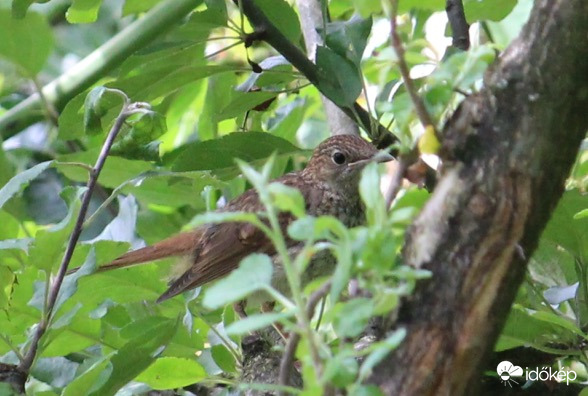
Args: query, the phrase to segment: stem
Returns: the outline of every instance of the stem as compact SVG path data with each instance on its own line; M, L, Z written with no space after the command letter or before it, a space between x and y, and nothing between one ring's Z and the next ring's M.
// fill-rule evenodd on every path
M108 135L89 178L76 222L67 245L63 258L56 276L48 292L46 308L39 323L36 328L32 338L30 346L23 358L18 367L21 371L28 372L30 369L36 357L41 337L44 335L51 321L55 304L62 284L75 249L83 228L84 220L88 210L92 194L96 185L98 178L107 158L112 145L121 128L128 117L138 111L142 111L144 104L129 104L127 98Z
M8 337L3 334L0 334L0 338L15 354L20 362L22 362L24 358L16 346L12 343Z
M437 137L438 135L436 128L423 102L419 96L410 75L409 69L405 59L405 53L403 45L397 30L397 20L398 0L390 0L392 9L390 20L391 20L391 42L398 59L398 64L406 89L408 92L415 108L419 120L425 129L430 125L434 130Z
M291 371L295 353L301 337L299 333L293 333L289 339L280 365L279 384L284 386L288 386L288 382L289 374ZM330 280L326 282L310 296L306 310L307 317L311 317L313 314L317 304L329 291L331 287L331 282ZM279 396L284 396L284 392L280 391Z
M267 213L268 220L273 231L272 240L277 252L283 261L283 265L288 283L296 306L296 314L298 322L307 338L312 359L315 371L320 376L322 372L322 367L321 362L310 321L306 311L300 283L300 277L297 270L293 264L287 249L285 241L283 237L281 229L274 207L265 200L263 200Z

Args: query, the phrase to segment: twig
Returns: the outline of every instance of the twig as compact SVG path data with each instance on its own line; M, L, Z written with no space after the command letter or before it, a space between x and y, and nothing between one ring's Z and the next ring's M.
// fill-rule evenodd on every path
M425 107L424 103L418 95L417 90L411 78L408 66L405 59L405 53L403 45L397 30L397 20L398 0L390 0L392 9L390 18L391 24L391 42L397 56L399 69L403 79L406 89L409 94L414 106L419 119L424 128L433 127L437 136L438 136L436 129L431 117Z
M20 361L22 361L24 359L22 355L16 346L16 345L13 344L8 337L3 334L0 334L0 339L11 349L18 359Z
M262 39L270 45L290 62L295 67L314 85L320 90L320 86L319 81L323 78L317 66L311 61L273 25L259 8L255 4L254 0L242 0L241 2L243 11ZM356 101L353 106L338 106L347 116L354 119L353 109L357 112L361 126L367 131L371 138L381 146L381 142L385 141L388 145L398 141L398 138L377 121L377 130L370 129L374 118L364 109ZM327 92L320 92L327 97ZM396 156L396 150L391 153Z
M469 25L466 20L464 10L463 4L461 0L446 0L446 12L452 31L452 44L453 46L462 50L466 51L470 48Z
M80 210L73 230L70 236L62 261L55 279L51 285L48 296L46 309L42 316L41 320L36 328L29 347L18 367L22 372L28 372L32 365L36 356L40 340L45 333L51 321L55 304L63 281L66 274L67 270L83 228L84 220L88 210L92 194L96 186L97 180L104 165L114 141L125 121L129 116L137 112L141 112L150 105L143 103L133 103L129 104L129 99L125 96L125 102L108 135L88 180L85 193L81 203Z
M292 368L296 350L300 341L300 334L296 332L292 333L281 361L279 379L279 385L288 386L289 374ZM316 306L325 295L330 291L331 285L331 281L327 281L311 295L308 301L306 311L307 309L307 316L312 318ZM285 392L279 392L279 396L285 396Z
M392 174L392 178L389 186L386 192L385 197L386 207L389 211L392 203L400 190L402 183L403 177L408 167L408 162L405 157L401 155L398 159L397 163L397 167Z

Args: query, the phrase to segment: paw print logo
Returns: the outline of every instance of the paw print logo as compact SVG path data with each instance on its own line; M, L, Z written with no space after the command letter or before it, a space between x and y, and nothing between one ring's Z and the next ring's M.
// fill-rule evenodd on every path
M516 366L512 363L508 361L503 361L498 364L496 371L502 383L506 386L508 384L511 388L513 383L518 384L518 382L511 377L519 377L523 376L523 370L520 366Z

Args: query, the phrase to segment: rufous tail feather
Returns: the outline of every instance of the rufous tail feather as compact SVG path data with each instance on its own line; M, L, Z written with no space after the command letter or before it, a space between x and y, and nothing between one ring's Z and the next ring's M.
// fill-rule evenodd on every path
M153 245L142 248L126 253L109 263L96 268L96 272L100 272L112 270L150 262L156 260L165 258L189 255L196 246L202 233L195 230L189 232L181 233L159 242ZM69 274L76 272L79 268L75 268L68 271Z

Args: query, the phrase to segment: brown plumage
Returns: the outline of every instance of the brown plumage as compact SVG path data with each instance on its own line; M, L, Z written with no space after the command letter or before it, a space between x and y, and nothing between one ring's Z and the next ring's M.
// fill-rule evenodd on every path
M181 275L157 301L162 301L226 275L237 268L241 259L254 252L267 254L271 256L275 254L274 247L260 230L248 223L232 222L202 226L190 232L182 233L150 246L127 253L99 269L100 271L114 269L173 256L188 256L191 264L189 268ZM316 148L305 169L301 171L289 173L275 180L288 186L296 188L301 192L305 200L307 213L315 216L330 215L336 217L348 226L356 226L364 222L364 210L357 191L361 168L371 161L383 162L392 159L390 155L376 150L373 145L356 136L346 135L337 135L327 139ZM221 211L263 212L263 208L256 191L251 189L227 204ZM307 271L309 280L331 270L335 261L331 259L326 260L323 254L320 259L314 259ZM273 282L278 289L283 289L284 279L283 270L275 270ZM279 213L280 225L284 231L293 219L290 213ZM288 240L288 247L293 252L297 250L299 242ZM278 260L274 257L274 265L279 266ZM330 265L321 266L322 261Z

